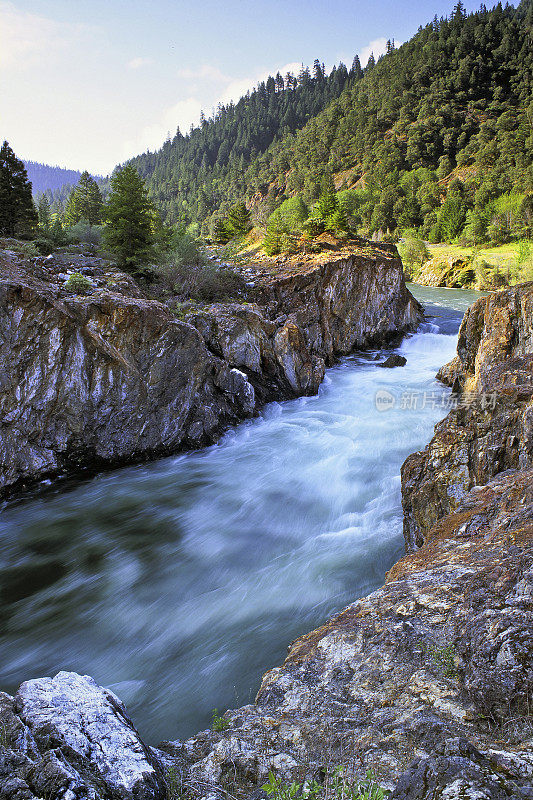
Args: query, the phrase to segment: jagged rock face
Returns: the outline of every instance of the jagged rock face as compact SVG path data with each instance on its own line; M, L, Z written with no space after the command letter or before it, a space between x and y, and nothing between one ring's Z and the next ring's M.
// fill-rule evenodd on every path
M254 293L257 303L242 306L216 304L203 313L190 315L188 319L201 333L209 349L234 366L245 370L262 400L316 393L324 375L325 367L332 364L336 357L366 346L383 344L398 333L413 329L420 319L420 307L405 287L401 265L394 247L383 245L357 255L342 254L328 261L291 264L288 270L285 266L281 276L258 279Z
M120 700L110 692L99 687L91 678L61 671L55 678L43 678L23 683L14 699L4 694L0 695L0 716L3 734L0 750L0 797L27 800L34 797L103 800L109 798L120 800L165 800L166 788L163 767L157 758L141 740Z
M0 441L0 490L54 474L97 468L168 453L184 445L195 446L212 441L227 424L254 413L253 390L245 377L208 352L198 332L191 326L175 320L165 306L139 298L128 298L104 292L97 297L62 297L46 287L5 281L0 287L0 414L2 422Z
M430 530L423 547L393 566L382 589L354 603L322 627L292 643L285 664L265 674L255 704L225 713L226 729L203 732L185 742L164 743L158 752L144 748L114 696L96 687L91 680L68 674L23 684L14 701L5 695L0 703L0 729L5 731L0 748L0 797L4 800L39 797L73 799L63 791L69 774L76 772L100 795L103 779L110 797L118 796L114 775L142 774L138 797L153 797L161 786L160 771L178 778L178 793L198 798L255 797L270 771L287 780L323 779L324 771L344 764L348 773L362 778L370 767L381 785L392 789L393 800L413 800L530 798L533 775L533 729L530 711L533 662L533 471L509 473L467 494L456 511ZM50 769L55 779L45 796L37 777ZM103 747L90 750L96 737ZM125 798L133 789L124 786Z
M410 550L421 544L428 529L444 515L454 510L467 492L475 485L483 485L494 476L507 469L526 468L533 465L533 284L529 283L488 296L475 302L467 312L460 329L456 359L440 370L438 377L458 392L458 406L435 428L435 435L425 450L408 457L402 469L402 488L406 545Z
M130 278L113 273L113 287L107 289L105 274L95 276L92 294L71 296L58 281L53 261L39 259L33 274L31 263L3 263L0 283L0 497L44 478L133 462L212 443L228 425L253 415L265 400L316 393L327 363L356 347L414 328L420 317L420 307L405 288L401 263L394 251L370 251L365 254L303 267L297 263L285 277L264 276L257 289L265 304L218 304L181 322L165 305L142 297Z

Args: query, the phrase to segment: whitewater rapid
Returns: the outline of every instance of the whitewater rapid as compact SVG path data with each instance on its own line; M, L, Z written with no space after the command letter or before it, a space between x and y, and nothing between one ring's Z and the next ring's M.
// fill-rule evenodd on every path
M22 680L70 669L92 676L121 696L142 734L151 741L185 737L208 725L214 706L221 710L251 701L264 671L282 661L290 641L382 583L385 572L403 553L400 470L404 458L430 441L434 424L446 414L449 392L433 378L439 367L454 356L459 320L476 293L412 287L428 309L429 320L396 350L407 358L407 366L390 370L377 367L376 351L350 356L328 371L318 396L268 405L259 417L231 430L216 446L138 467L123 469L9 507L0 517L0 576L1 582L0 689L14 691Z

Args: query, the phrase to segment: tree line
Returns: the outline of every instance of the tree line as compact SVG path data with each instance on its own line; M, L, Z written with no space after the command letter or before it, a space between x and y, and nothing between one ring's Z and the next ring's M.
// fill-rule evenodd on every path
M71 191L63 216L52 211L46 194L41 194L36 208L24 162L17 157L5 140L0 150L0 236L33 240L41 252L46 253L73 240L103 245L106 251L113 256L121 267L137 275L143 275L143 265L160 258L160 250L169 244L172 232L162 222L159 214L148 196L147 188L135 168L130 163L116 170L111 178L109 195L106 202L96 181L86 172L82 173L79 182Z

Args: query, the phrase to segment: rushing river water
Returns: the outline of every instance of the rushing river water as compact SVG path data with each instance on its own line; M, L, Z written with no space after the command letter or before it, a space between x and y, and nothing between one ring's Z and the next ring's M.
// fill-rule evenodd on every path
M123 469L7 508L0 517L0 690L14 691L22 680L67 669L90 675L123 698L141 732L149 741L185 737L208 725L213 710L245 704L252 699L264 670L283 661L288 642L383 582L384 573L403 552L399 470L406 456L429 442L434 424L445 415L448 392L433 379L437 369L454 355L458 322L476 292L411 287L426 307L431 320L397 349L409 360L405 368L380 369L372 359L377 352L350 356L328 371L318 396L268 405L259 418L238 426L213 447L135 468ZM376 409L376 392L381 397L388 410Z

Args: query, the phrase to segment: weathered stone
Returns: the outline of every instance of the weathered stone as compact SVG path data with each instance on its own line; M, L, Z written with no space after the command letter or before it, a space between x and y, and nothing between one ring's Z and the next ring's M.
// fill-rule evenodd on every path
M404 366L407 362L406 358L397 354L393 354L387 358L384 362L378 364L379 367L386 368L391 368Z
M165 800L166 786L162 764L141 740L123 705L115 695L97 685L91 678L61 671L55 678L43 678L23 683L13 700L4 694L0 706L0 725L4 731L4 746L0 748L0 797L4 800L30 800L34 797L67 800L101 800L111 798L119 800Z
M406 546L411 549L421 544L427 530L443 516L453 511L472 486L485 483L506 469L526 468L533 465L533 284L529 283L490 295L475 302L465 315L459 334L456 358L438 372L438 377L458 392L458 406L435 428L435 435L425 450L408 457L402 469L402 487Z
M90 296L68 295L59 280L67 255L30 262L0 257L0 498L40 480L134 462L212 443L228 426L253 415L264 401L316 393L328 362L351 349L413 329L420 319L420 307L405 288L401 262L394 248L368 248L305 265L286 263L281 274L259 273L253 285L261 304L216 304L182 322L163 304L143 298L133 279L114 270L104 270L98 259L85 259L99 287ZM81 270L80 256L74 266Z

